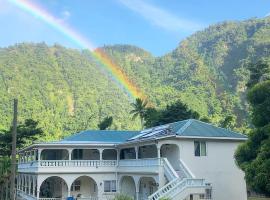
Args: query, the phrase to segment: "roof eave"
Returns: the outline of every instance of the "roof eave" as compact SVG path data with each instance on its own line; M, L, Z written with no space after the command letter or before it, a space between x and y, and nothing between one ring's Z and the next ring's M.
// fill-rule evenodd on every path
M244 138L228 137L217 137L201 136L189 136L177 135L176 138L180 138L193 139L205 139L220 140L232 140L241 141L245 141L249 138Z

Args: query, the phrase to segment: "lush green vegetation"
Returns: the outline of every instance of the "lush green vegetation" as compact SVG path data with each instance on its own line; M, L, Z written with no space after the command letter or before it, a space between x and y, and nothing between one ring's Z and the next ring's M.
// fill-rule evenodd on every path
M248 141L239 147L235 155L237 161L239 166L245 171L245 177L247 182L250 187L256 191L270 196L270 139L270 76L264 76L266 75L265 71L258 72L258 68L270 69L270 65L260 61L253 66L255 70L251 70L251 78L249 82L249 88L247 97L249 102L251 106L252 114L252 121L254 128L250 134ZM261 78L266 77L268 78Z
M40 137L42 137L43 131L42 129L38 127L38 122L35 121L31 119L26 119L24 123L22 123L18 124L17 129L17 148L20 149L26 146L27 145L31 144ZM0 150L1 148L0 155L0 159L2 158L9 157L11 154L12 148L11 150L12 144L12 128L11 126L8 130L4 130L0 131Z
M104 46L104 50L114 62L118 64L128 76L130 80L143 90L151 107L161 110L179 100L198 113L202 119L234 129L245 132L250 125L248 106L246 99L246 84L249 79L249 63L253 63L260 59L269 57L270 37L270 18L263 19L253 19L242 22L226 22L211 26L204 30L196 33L181 42L174 51L161 57L154 57L149 53L137 47L125 45ZM84 129L99 129L99 124L110 115L113 119L110 129L132 130L141 128L140 118L133 119L129 113L133 108L130 104L130 98L115 83L99 64L94 60L89 51L79 51L56 45L50 47L43 43L35 44L24 43L0 49L0 129L8 130L12 119L12 98L15 96L19 98L20 121L30 118L39 122L39 127L43 128L42 140L56 140L65 136Z
M133 200L133 198L127 195L123 194L120 194L116 195L117 196L113 199L116 200Z

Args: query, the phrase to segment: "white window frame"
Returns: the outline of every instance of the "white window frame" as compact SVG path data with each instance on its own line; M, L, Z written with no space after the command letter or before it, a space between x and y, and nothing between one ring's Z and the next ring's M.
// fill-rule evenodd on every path
M113 193L117 192L117 189L116 184L117 184L116 180L104 180L104 192L107 193ZM105 190L106 188L105 187L105 183L109 183L109 190ZM114 184L114 188L112 187Z
M207 142L205 141L195 140L194 143L194 156L197 157L206 157L208 155L208 151ZM199 145L200 150L199 155L196 155L195 143L198 143ZM202 143L206 144L205 145L205 155L202 155Z

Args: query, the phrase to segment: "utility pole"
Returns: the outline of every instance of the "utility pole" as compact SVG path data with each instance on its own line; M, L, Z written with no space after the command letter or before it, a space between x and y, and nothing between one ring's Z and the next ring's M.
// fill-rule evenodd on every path
M15 186L16 172L17 163L16 160L16 153L17 135L17 117L18 113L17 112L18 100L16 99L14 99L14 109L13 118L12 135L12 144L11 167L10 190L10 198L11 200L15 200L16 198Z

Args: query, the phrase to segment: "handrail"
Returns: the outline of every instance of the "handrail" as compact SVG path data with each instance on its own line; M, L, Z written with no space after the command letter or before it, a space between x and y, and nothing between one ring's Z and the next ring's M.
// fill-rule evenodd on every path
M150 196L147 198L150 200L155 200L159 199L163 197L167 197L172 198L176 195L183 191L185 189L189 187L205 187L205 183L204 179L184 178L186 179L177 178L170 182Z
M118 167L139 167L156 166L160 166L162 164L161 159L155 158L149 158L147 159L127 159L119 160L119 164Z
M181 159L179 161L180 171L179 171L181 174L182 179L185 178L195 178L195 177L189 169Z
M116 166L117 162L116 160L41 160L39 161L38 162L40 167L108 167L106 166L111 167Z
M179 177L177 173L173 168L167 158L163 158L163 163L165 176L167 177L169 181L173 181L172 180L177 178Z

